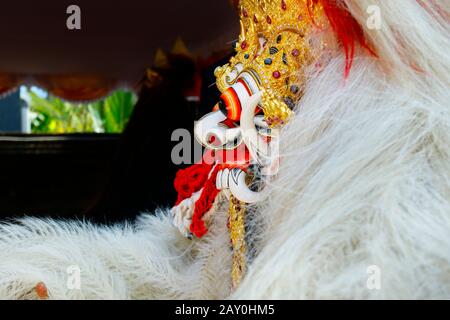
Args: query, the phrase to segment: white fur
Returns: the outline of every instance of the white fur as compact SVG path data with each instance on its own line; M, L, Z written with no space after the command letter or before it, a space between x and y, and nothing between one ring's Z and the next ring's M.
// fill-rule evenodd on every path
M343 58L334 58L323 72L308 82L305 96L298 107L298 115L282 134L284 141L282 164L278 179L271 185L272 197L263 213L267 220L268 230L264 235L265 243L235 298L450 298L450 86L449 32L414 1L377 1L383 17L382 31L366 30L380 58L364 57L362 51L358 54L349 79L344 83L342 79ZM376 265L381 272L381 290L368 290L368 267ZM347 1L363 26L364 8L375 1ZM420 72L413 70L412 65L421 68Z
M0 298L5 299L38 299L35 286L42 281L48 289L50 299L162 299L225 298L229 293L228 269L230 249L222 244L227 242L226 221L216 221L225 216L218 214L209 233L203 240L194 242L185 238L172 224L169 212L158 212L157 216L143 215L135 227L124 225L103 228L80 222L65 222L27 218L16 224L4 224L0 230ZM81 282L80 290L70 287L71 266L81 270Z
M414 0L383 1L347 0L351 12L365 28L366 7L374 3L381 7L382 30L365 30L378 56L372 57L362 50L358 52L349 79L343 80L344 57L336 52L320 74L311 73L304 97L298 107L297 116L282 132L282 160L279 175L270 185L271 197L253 216L251 238L255 255L247 275L239 289L230 296L230 254L226 218L226 202L213 215L209 234L202 240L185 240L172 224L167 213L159 212L157 216L144 215L135 226L96 227L83 223L68 223L28 218L17 224L3 224L0 228L0 298L36 298L33 289L38 282L45 282L53 299L200 298L216 299L229 297L242 299L267 298L309 299L338 298L450 298L450 88L449 27L442 14L431 8L427 12ZM81 267L81 290L68 290L66 268L72 265ZM369 290L367 269L376 265L381 272L381 290ZM448 10L447 1L434 1Z

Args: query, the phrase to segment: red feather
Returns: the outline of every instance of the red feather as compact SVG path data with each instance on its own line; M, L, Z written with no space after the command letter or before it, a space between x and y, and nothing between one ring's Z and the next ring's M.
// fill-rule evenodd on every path
M346 58L345 77L348 77L352 66L354 57L356 44L359 44L368 50L371 54L375 55L373 51L367 45L363 30L362 28L356 20L350 13L344 2L339 0L308 0L316 3L321 1L325 13L331 26L336 34L337 37L344 47Z

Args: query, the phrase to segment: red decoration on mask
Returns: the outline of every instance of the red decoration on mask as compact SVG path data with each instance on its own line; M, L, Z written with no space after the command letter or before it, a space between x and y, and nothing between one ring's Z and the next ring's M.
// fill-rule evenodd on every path
M208 232L203 218L206 213L210 211L219 192L220 192L216 187L216 178L219 171L228 168L240 168L246 171L250 157L248 149L241 155L238 150L223 151L217 152L210 150L205 153L202 163L195 164L185 169L179 170L176 176L174 183L175 188L178 193L178 198L175 206L179 205L182 201L191 197L195 193L201 190L200 198L195 202L194 211L190 227L190 231L198 238L203 237ZM213 162L214 165L208 164Z
M210 165L203 163L195 164L185 169L179 170L176 175L174 182L174 187L178 194L178 198L175 205L179 205L182 201L191 197L194 193L199 191L204 185L208 178L209 173L212 169L212 165Z

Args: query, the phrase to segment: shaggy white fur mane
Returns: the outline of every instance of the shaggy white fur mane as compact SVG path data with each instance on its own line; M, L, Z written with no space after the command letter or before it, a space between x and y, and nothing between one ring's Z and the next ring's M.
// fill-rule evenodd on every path
M294 299L379 298L450 298L450 64L449 1L434 1L441 9L412 0L380 1L346 0L350 11L363 27L367 38L378 56L372 57L364 50L358 51L349 78L344 81L345 60L339 49L320 73L311 73L303 99L298 106L297 115L282 133L282 162L278 177L269 185L271 197L267 203L256 210L252 240L257 248L248 273L237 292L230 292L230 253L226 217L226 204L214 214L209 234L202 240L187 240L173 227L166 211L158 212L156 216L143 215L136 225L101 227L79 222L62 222L29 218L17 222L0 224L0 299L37 298L34 288L40 281L46 284L50 299L129 299L193 298L206 299L234 298L243 299L276 298ZM382 20L381 31L366 28L367 7L374 4L379 6ZM81 271L81 286L79 290L69 290L67 269L77 265ZM372 291L367 285L371 265L379 269L381 278L381 287Z

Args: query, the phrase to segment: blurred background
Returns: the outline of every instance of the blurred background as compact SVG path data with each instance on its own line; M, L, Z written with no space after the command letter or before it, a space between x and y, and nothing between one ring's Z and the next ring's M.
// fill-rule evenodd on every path
M81 10L81 30L69 30L65 23L70 16L66 11L73 2L46 0L25 0L20 2L3 2L0 7L0 34L2 45L0 52L0 207L0 218L13 218L25 215L67 218L85 218L99 222L113 222L136 218L139 213L173 205L176 197L172 182L177 170L183 168L171 162L171 150L177 143L170 140L174 129L184 128L192 132L194 121L212 109L219 96L213 73L216 66L225 64L233 52L232 48L237 39L239 25L234 0L182 0L160 1L129 0L121 3L102 0L76 1Z

